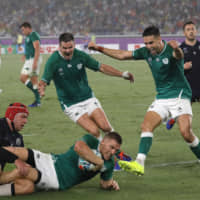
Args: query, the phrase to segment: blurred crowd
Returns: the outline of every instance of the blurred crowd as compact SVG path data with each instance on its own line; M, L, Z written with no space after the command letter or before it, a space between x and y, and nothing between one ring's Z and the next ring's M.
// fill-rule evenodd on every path
M185 21L192 20L199 25L200 19L200 0L30 0L1 0L0 9L0 14L1 18L0 23L0 36L7 36L5 37L15 36L19 29L20 24L25 21L29 21L33 25L34 30L38 31L41 36L56 36L63 32L69 31L76 35L83 35L86 33L90 33L98 35L122 35L129 34L134 35L141 34L144 28L150 24L155 24L159 26L162 34L177 34L182 33L182 26Z

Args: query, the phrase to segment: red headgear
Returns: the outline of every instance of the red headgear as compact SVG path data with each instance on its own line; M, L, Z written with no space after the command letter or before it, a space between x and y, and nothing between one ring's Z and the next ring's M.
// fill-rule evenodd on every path
M11 120L12 122L14 119L16 114L19 113L25 113L29 114L29 112L27 108L24 104L16 102L17 103L10 104L6 111L5 116L7 118Z

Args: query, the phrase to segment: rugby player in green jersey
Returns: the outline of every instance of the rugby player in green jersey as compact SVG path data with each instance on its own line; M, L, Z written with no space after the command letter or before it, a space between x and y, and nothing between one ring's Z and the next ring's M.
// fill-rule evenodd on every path
M54 52L49 58L45 66L44 72L42 76L42 79L39 84L39 91L41 96L44 96L45 90L46 85L50 84L50 81L53 80L56 88L58 98L60 102L61 107L64 112L68 117L87 131L96 137L100 137L100 129L105 132L109 132L113 130L106 116L100 103L97 98L95 98L94 94L88 83L86 68L90 69L94 71L99 71L105 74L112 76L121 77L130 81L133 82L133 75L127 71L121 72L108 65L100 63L86 53L75 48L74 36L70 33L62 33L59 38L59 50Z
M147 154L150 150L152 143L154 129L159 126L162 122L166 122L170 118L176 119L181 134L188 145L197 158L200 159L200 145L198 137L193 133L191 125L192 125L192 110L190 101L192 96L191 89L184 75L183 58L183 53L176 41L167 42L161 39L160 33L158 28L154 26L148 26L143 33L143 38L145 46L134 51L116 50L101 47L92 42L87 46L91 49L102 52L104 54L120 60L132 59L137 60L146 60L151 70L155 82L157 94L154 102L150 105L144 118L144 120L141 126L141 136L138 153L135 161L128 162L124 161L119 161L121 168L127 171L140 175L144 175L144 166Z
M30 23L29 22L25 22L19 26L24 36L25 35L26 36L25 41L25 62L21 71L20 79L22 83L23 83L34 93L35 99L33 103L28 106L30 107L39 107L40 105L40 96L38 90L38 77L40 69L41 62L40 51L40 37L38 33L34 31L32 31L32 27Z
M100 173L100 186L104 189L108 189L119 190L120 188L117 182L112 178L114 166L114 155L119 150L122 143L122 138L117 132L109 132L104 137L100 142L96 137L95 137L90 134L85 135L72 146L71 146L67 152L60 154L49 154L43 153L37 150L23 148L7 147L0 147L0 163L3 162L15 163L17 168L9 172L2 172L0 179L0 196L7 196L33 193L35 189L52 190L64 190L88 180Z

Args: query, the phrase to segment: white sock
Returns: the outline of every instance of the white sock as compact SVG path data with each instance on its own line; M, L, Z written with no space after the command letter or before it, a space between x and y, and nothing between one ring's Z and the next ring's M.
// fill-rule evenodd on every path
M197 147L199 143L199 141L198 137L194 135L195 140L194 138L193 142L187 144L191 147Z
M143 166L144 166L146 158L146 155L141 153L138 153L136 159L137 162Z
M0 196L12 196L11 187L12 184L3 184L5 185L0 185Z
M25 85L27 85L30 81L30 79L28 79L25 81Z

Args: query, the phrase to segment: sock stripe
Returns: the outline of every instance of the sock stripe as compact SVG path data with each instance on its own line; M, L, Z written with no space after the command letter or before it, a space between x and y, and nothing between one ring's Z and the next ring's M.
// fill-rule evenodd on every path
M153 139L153 133L151 132L142 132L141 134L141 138L146 137L152 137Z

